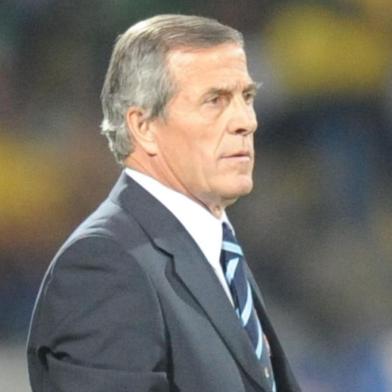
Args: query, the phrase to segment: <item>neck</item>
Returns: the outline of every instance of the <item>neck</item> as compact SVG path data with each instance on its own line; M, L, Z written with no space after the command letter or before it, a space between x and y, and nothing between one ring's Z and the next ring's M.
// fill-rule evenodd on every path
M124 162L124 166L137 171L143 174L148 175L167 187L185 195L208 210L212 215L219 219L221 218L225 209L224 206L219 203L215 202L207 203L209 202L204 202L200 199L192 195L182 184L178 182L174 176L167 176L162 172L161 168L157 165L152 164L153 160L152 159L148 160L142 159L137 154L133 153L129 156L128 156Z

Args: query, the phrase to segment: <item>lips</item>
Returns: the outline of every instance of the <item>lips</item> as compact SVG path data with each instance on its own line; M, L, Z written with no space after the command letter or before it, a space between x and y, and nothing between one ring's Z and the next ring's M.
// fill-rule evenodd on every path
M251 159L253 155L250 151L246 150L241 150L241 151L225 154L221 157L224 159L228 159L231 158L236 159L234 158L243 159Z

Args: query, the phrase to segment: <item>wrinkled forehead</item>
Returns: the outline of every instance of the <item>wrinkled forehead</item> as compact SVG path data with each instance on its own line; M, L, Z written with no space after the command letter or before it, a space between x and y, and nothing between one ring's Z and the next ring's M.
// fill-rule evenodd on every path
M246 55L244 49L241 45L234 43L225 43L219 45L208 47L189 47L181 46L169 50L166 61L171 66L181 66L179 67L189 66L196 62L215 62L227 57L236 57L246 63Z
M252 83L252 80L248 73L246 55L243 48L239 44L230 43L206 48L197 48L181 47L170 51L167 57L167 68L174 82L178 83L183 86L195 83L202 84L206 83L211 84L212 82L225 88L229 86L235 86Z

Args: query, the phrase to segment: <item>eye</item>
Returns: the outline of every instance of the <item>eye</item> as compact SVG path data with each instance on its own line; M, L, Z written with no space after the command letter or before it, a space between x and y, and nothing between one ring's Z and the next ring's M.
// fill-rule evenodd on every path
M246 91L243 93L243 97L246 103L251 104L253 104L256 94L256 92L254 91Z
M206 103L208 104L215 105L219 104L222 100L222 96L220 95L215 95L213 96L212 96L208 98L207 97Z

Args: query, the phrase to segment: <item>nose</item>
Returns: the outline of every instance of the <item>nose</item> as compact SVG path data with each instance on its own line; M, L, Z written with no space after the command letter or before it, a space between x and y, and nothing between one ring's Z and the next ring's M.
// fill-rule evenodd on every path
M228 132L235 134L247 135L255 132L258 124L255 111L253 105L244 101L241 97L239 100L232 101L232 106L230 114L230 118L228 124Z

